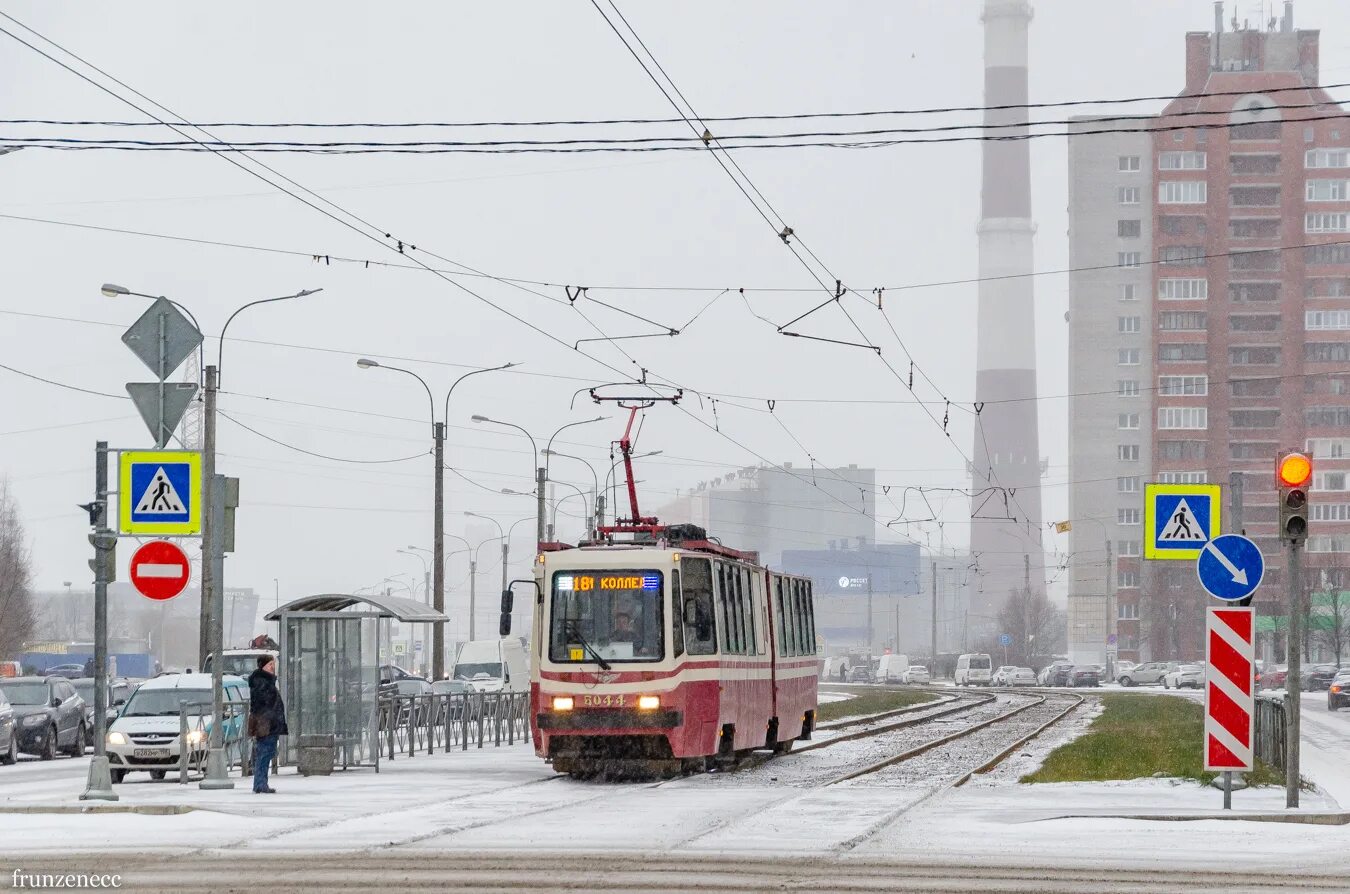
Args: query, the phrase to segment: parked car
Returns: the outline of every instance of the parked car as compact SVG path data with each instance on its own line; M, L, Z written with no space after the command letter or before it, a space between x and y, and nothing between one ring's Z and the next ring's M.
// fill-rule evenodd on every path
M434 692L433 684L424 678L410 676L394 681L394 685L397 689L397 696L415 696L428 695Z
M1136 662L1125 660L1117 660L1115 663L1115 673L1114 678L1118 683L1121 677L1130 673L1134 668L1138 666Z
M44 673L45 676L58 676L70 679L75 679L86 676L86 665L75 663L70 663L53 666L47 669Z
M1067 686L1071 685L1071 678L1075 666L1070 663L1056 661L1042 670L1039 679L1041 685L1052 687Z
M1327 690L1340 669L1336 664L1315 664L1304 670L1301 676L1301 687L1307 691Z
M910 665L903 674L902 682L908 684L926 684L931 682L931 677L927 667L920 665Z
M183 748L189 749L189 767L198 768L205 760L210 732L213 676L205 673L184 673L158 676L141 684L132 695L107 734L106 743L113 783L121 783L130 771L148 771L153 779L163 779L168 770L177 771ZM223 693L226 702L249 702L249 692L247 682L235 675L222 677ZM243 734L243 711L228 707L223 734L227 744L238 740ZM180 706L183 701L188 703L188 734L184 743L181 730Z
M991 677L991 685L1000 686L1011 686L1011 674L1016 671L1016 666L1007 665L996 668Z
M1340 671L1330 684L1328 688L1328 710L1335 711L1344 706L1350 706L1350 668Z
M18 753L18 719L3 690L0 688L0 764L13 764L17 761Z
M223 649L221 666L223 674L247 678L257 667L257 658L262 657L279 658L279 651L266 648ZM207 656L206 660L202 667L202 673L211 673L213 669L214 654Z
M864 682L868 683L873 682L873 677L871 669L867 664L861 662L854 665L849 669L847 677L847 682Z
M1179 665L1175 662L1148 662L1135 666L1129 673L1119 675L1120 684L1126 687L1142 685L1158 685L1162 684L1164 676Z
M19 727L19 751L40 756L44 760L53 759L59 749L73 758L84 753L86 735L84 702L67 679L55 676L39 677L0 678L0 684L13 708Z
M1261 688L1274 689L1283 689L1285 685L1287 677L1288 669L1286 665L1277 665L1263 671L1261 677L1260 682Z
M959 656L955 672L955 682L956 686L979 685L990 686L992 671L992 662L989 654L979 653L970 653Z
M1099 687L1101 676L1096 666L1090 665L1074 666L1070 672L1067 685L1074 687Z
M85 703L86 738L85 743L86 747L93 747L95 726L96 691L94 678L86 677L73 680L72 684ZM105 723L105 729L109 728L120 712L120 707L125 704L132 690L131 684L123 679L114 679L107 684Z
M1163 678L1163 688L1174 689L1186 688L1201 689L1204 684L1204 670L1199 664L1179 664L1165 674Z
M1028 667L1015 667L1010 677L1010 682L1006 685L1017 686L1032 686L1036 685L1036 676L1032 669Z

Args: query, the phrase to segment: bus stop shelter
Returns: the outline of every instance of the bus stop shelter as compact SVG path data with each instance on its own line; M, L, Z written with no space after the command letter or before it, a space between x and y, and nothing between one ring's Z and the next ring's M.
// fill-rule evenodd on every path
M280 686L286 705L289 730L285 753L287 763L298 763L302 747L310 754L331 755L331 766L345 768L379 765L379 693L382 666L391 660L391 622L431 625L434 636L440 636L447 616L422 602L388 595L321 594L298 598L265 615L267 621L280 621Z

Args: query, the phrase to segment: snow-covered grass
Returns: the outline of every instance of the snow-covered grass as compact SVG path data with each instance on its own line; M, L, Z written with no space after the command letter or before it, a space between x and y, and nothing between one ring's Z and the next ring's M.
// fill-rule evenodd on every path
M822 722L898 709L918 704L934 701L937 697L929 693L909 690L869 688L860 687L854 689L844 690L853 696L845 700L824 702L819 705L817 719Z
M1167 777L1185 778L1207 783L1217 775L1204 771L1201 745L1203 736L1203 708L1196 702L1160 696L1112 693L1102 696L1104 709L1085 734L1054 751L1038 770L1022 778L1022 782L1043 783L1138 779L1160 774ZM1245 775L1251 785L1280 784L1281 778L1270 768L1260 763L1255 772Z

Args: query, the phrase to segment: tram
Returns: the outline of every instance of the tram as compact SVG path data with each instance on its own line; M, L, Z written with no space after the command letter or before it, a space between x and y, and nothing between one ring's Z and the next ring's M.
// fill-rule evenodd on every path
M757 554L724 547L694 525L663 525L639 514L629 469L630 518L598 529L596 537L575 547L543 543L535 568L531 689L532 734L535 751L558 771L576 776L680 773L730 765L756 748L784 754L796 741L809 739L816 721L818 667L812 587L808 578L776 572L759 564ZM627 461L630 455L627 434L620 443Z

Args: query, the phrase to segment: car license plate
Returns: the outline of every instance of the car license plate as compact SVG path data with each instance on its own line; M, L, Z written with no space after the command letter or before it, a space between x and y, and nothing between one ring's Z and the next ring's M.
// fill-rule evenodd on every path
M165 758L170 756L169 749L165 748L137 748L132 751L135 758Z

